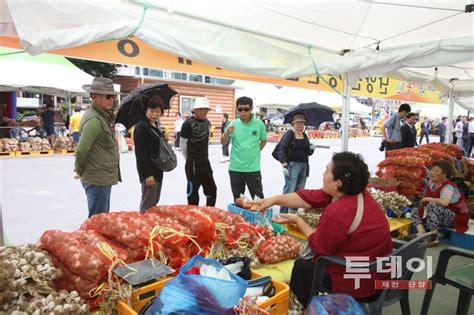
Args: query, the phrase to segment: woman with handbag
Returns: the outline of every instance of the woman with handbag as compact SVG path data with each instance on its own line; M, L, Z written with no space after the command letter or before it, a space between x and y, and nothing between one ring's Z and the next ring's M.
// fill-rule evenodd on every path
M298 113L293 116L292 121L293 129L286 132L281 141L278 151L278 159L282 165L285 182L283 190L283 194L287 194L305 188L306 180L309 175L309 156L313 154L308 136L305 133L305 127L307 122L306 117L302 114ZM280 209L280 213L296 213L297 208L290 208L282 206Z
M160 137L164 136L160 129L159 118L163 114L164 103L161 97L157 96L152 96L144 106L144 115L143 120L136 125L134 131L134 138L137 169L141 185L142 196L140 206L140 212L143 213L149 208L156 205L159 201L162 187L163 174L163 170L159 169L153 160L159 156L160 142Z

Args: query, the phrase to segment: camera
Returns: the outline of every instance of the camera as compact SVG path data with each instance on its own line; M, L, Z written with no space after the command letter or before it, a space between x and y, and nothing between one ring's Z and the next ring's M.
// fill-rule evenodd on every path
M383 139L379 148L379 151L383 152L385 149L386 145L386 141L384 140Z

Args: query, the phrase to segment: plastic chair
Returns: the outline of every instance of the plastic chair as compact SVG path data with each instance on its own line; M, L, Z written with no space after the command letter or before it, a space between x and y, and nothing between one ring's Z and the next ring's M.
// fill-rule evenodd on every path
M408 242L393 240L393 246L395 250L387 257L400 256L402 260L402 267L401 277L392 280L410 280L413 274L407 267L406 262L412 258L418 258L423 259L427 248L436 235L435 231L422 235ZM403 315L410 315L410 310L408 290L383 289L378 298L373 302L368 302L358 301L361 306L367 314L372 315L382 314L382 308L393 304L399 301ZM324 281L327 265L333 264L346 267L346 260L338 256L322 256L317 258L311 292L310 299L321 292L327 292L331 291L324 287ZM369 263L368 271L376 271L377 265L377 261ZM418 267L417 262L410 265L414 268Z
M474 259L474 251L471 251L454 247L441 250L435 273L431 279L432 281L432 289L425 292L421 313L422 315L427 314L436 284L440 284L444 285L448 284L460 289L456 314L461 315L468 314L470 304L474 290L474 262L470 263L448 270L447 269L450 258L457 255Z

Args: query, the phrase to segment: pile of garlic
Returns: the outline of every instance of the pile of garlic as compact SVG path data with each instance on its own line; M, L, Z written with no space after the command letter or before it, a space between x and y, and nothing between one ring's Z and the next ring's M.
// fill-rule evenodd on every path
M319 223L320 217L321 217L322 209L315 208L313 209L299 209L296 214L300 217L313 228L316 228Z
M47 253L39 249L33 245L30 244L18 246L0 247L0 314L88 314L88 307L75 291L69 293L65 291L56 292L53 285L53 280L58 279L61 275L60 270L54 267L51 259Z
M384 210L391 209L395 213L400 214L400 209L409 206L412 202L404 196L399 194L396 192L385 192L374 188L370 188L370 192L373 197L376 201Z

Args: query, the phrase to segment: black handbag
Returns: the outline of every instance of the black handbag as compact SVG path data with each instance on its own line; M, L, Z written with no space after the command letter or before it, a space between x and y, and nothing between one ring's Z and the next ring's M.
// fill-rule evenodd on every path
M169 172L175 169L177 165L177 157L172 148L157 132L151 129L157 136L159 140L159 153L157 158L153 158L151 159L159 169L165 172Z

